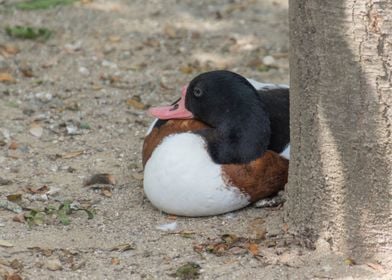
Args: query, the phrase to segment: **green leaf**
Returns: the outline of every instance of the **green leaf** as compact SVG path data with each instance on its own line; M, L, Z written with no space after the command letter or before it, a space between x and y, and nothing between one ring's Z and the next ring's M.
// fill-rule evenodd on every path
M27 1L16 4L15 6L17 9L28 10L47 9L55 7L55 6L72 4L76 0L29 0L31 1Z
M200 271L201 267L197 263L191 262L189 262L181 266L177 269L175 273L171 274L170 275L170 276L175 277L182 280L197 279L198 279L200 275Z
M68 216L66 208L62 208L57 211L58 218L63 225L69 225L70 223L70 218Z
M90 125L88 123L84 122L83 121L80 125L80 128L83 129L91 129Z
M31 226L43 224L44 220L44 213L40 212L42 211L34 210L30 210L30 212L26 214L25 213L25 218L29 226L31 227Z
M9 27L9 26L5 28L7 35L8 35L15 38L25 39L36 40L41 39L39 40L45 41L50 38L51 34L52 36L52 31L46 28L38 28L27 26L17 26Z
M60 221L63 225L69 225L70 223L70 218L67 216L70 215L72 211L71 208L71 201L65 201L64 203L60 205L57 211L57 214Z
M55 206L51 205L50 205L46 207L45 208L44 210L45 214L49 215L53 214L57 212L57 208Z

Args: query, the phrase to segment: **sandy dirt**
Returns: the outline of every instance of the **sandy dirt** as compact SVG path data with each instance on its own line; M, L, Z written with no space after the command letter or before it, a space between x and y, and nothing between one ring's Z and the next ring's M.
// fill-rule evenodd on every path
M199 279L392 279L390 272L380 259L358 264L347 256L330 253L328 244L319 243L315 251L288 234L280 208L260 209L252 206L234 213L209 218L186 218L169 216L156 210L143 195L142 181L141 150L144 135L152 119L144 113L148 106L171 102L180 94L181 87L202 71L225 68L260 81L288 84L288 4L285 0L209 1L148 1L92 0L43 10L23 11L7 7L12 1L0 1L0 73L9 73L0 84L0 200L15 199L23 208L24 216L32 215L31 209L40 210L53 207L56 211L42 215L42 219L31 218L24 222L8 209L0 209L0 278L9 279L59 279L193 279L190 274L173 275L183 264L194 263ZM54 32L51 38L44 42L11 38L4 31L5 27L15 25L46 27ZM93 211L95 216L90 220L84 211L75 211L69 215L70 225L60 223L58 208L67 201ZM114 185L84 186L85 179L97 173L110 173L115 181ZM175 222L172 231L163 231L159 226ZM42 193L33 193L43 186Z

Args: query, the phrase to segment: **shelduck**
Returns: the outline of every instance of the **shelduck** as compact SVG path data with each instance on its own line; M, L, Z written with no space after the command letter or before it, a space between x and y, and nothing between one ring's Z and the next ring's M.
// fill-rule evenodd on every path
M149 113L157 118L150 127L143 145L144 191L147 197L155 207L167 213L191 217L216 215L240 209L256 201L274 194L283 189L287 181L289 160L289 88L284 85L264 84L243 77L233 72L220 70L201 74L193 79L188 85L183 88L181 99L169 106L150 108Z

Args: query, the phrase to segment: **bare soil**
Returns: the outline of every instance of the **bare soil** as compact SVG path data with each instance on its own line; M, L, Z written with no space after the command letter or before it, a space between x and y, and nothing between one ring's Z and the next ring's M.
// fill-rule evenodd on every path
M20 194L24 216L32 215L31 209L40 210L52 207L56 209L68 201L94 211L94 218L88 219L84 211L71 212L69 226L61 223L58 212L42 214L44 219L30 218L30 222L15 221L16 212L0 208L0 276L9 279L59 279L193 279L190 275L172 275L183 265L189 262L200 265L198 279L392 279L392 275L381 259L358 264L348 256L331 253L328 243L318 245L316 249L307 248L305 243L289 235L280 208L259 209L252 206L230 214L205 218L186 218L169 216L156 210L143 195L141 153L143 138L151 120L144 112L148 106L171 102L180 94L181 87L201 72L214 69L228 69L260 81L288 84L288 2L283 0L211 1L192 1L92 0L41 10L25 11L7 7L13 1L0 1L0 72L9 74L0 84L0 200L5 201L8 195ZM5 26L23 25L48 28L55 33L46 41L14 39L5 33ZM86 179L98 173L109 173L115 181L114 185L83 186ZM164 231L158 226L176 222L171 231ZM242 240L239 244L231 246L234 235ZM41 194L33 194L28 188L35 190L45 186Z

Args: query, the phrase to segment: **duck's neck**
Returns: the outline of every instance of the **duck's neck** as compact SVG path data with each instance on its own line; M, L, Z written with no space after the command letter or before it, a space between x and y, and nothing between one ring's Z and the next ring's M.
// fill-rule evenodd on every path
M232 116L216 128L207 128L199 132L206 140L208 145L208 150L211 157L217 164L240 164L247 163L260 157L267 149L271 135L268 114L264 112L255 114L250 113L245 116Z

